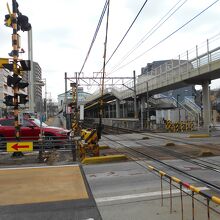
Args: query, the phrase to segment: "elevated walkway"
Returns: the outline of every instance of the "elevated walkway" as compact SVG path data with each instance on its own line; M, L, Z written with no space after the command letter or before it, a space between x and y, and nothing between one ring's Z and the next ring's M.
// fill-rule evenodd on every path
M212 39L208 41L206 46L207 50L204 50L204 45L200 46L196 46L195 49L180 56L176 59L172 59L156 68L151 70L147 75L144 74L138 77L136 84L136 95L143 96L148 93L150 96L179 88L186 86L190 84L201 84L206 81L214 80L219 78L220 64L220 47L216 47L219 36L214 36L218 39ZM121 100L131 99L134 95L134 82L129 81L127 84L120 88L109 88L104 90L104 95L108 94L109 95ZM101 95L99 91L98 91L87 98L85 102L88 103L92 101L97 100Z

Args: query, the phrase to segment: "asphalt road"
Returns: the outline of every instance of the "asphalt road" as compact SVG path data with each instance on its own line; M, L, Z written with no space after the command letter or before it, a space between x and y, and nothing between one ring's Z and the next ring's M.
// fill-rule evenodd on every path
M180 191L174 188L173 187L172 212L170 214L170 202L169 183L163 182L164 203L161 207L161 201L160 178L151 172L133 162L125 162L121 163L117 163L93 165L89 165L83 166L88 181L103 219L104 220L147 220L174 220L181 219ZM192 201L191 197L185 195L183 199L184 201L183 211L184 219L192 219ZM195 201L195 219L203 220L207 220L207 208L199 203ZM198 172L202 176L209 176L213 182L220 180L213 173L212 177L207 170L200 169L191 167L194 173ZM211 220L220 220L220 216L211 211ZM170 161L171 164L178 166L187 166L187 164L182 164L178 161ZM194 181L185 178L185 180L192 184ZM168 173L172 174L172 171L167 170ZM199 188L204 186L196 184ZM214 159L220 161L220 157ZM204 201L200 196L197 197L201 200ZM215 207L212 203L211 205Z

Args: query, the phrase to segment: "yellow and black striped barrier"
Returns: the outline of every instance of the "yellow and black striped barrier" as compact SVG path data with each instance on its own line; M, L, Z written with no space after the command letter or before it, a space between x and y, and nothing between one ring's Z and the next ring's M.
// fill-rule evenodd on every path
M84 141L86 143L82 143L82 141L79 146L80 156L81 160L82 160L86 157L92 157L99 156L99 152L98 137L97 130L95 129L82 129L81 132L81 137Z
M165 129L170 132L177 132L192 131L194 128L194 123L191 121L187 121L173 122L170 120L166 120L165 123Z
M162 206L163 204L163 187L162 180L163 182L163 177L165 177L169 180L170 188L170 213L172 213L172 190L171 185L172 187L172 181L178 184L179 184L181 202L182 220L183 218L183 192L182 187L183 187L192 192L191 196L192 198L192 219L195 219L194 198L195 193L200 195L206 199L207 201L207 205L206 203L207 209L207 216L210 216L210 201L214 202L216 204L220 205L220 197L212 195L205 191L204 188L202 189L198 187L196 187L186 182L185 182L174 176L171 176L164 172L150 165L147 165L148 169L155 172L160 175L161 179L161 192ZM210 218L207 219L210 220Z

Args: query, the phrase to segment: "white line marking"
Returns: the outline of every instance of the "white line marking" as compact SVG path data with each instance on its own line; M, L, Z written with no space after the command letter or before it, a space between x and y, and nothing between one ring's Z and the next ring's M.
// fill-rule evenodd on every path
M13 170L28 169L34 169L39 168L37 169L42 168L55 168L70 167L75 167L80 165L74 164L72 165L64 165L50 166L42 166L28 167L21 167L7 168L1 168L0 171L3 170Z
M134 199L146 197L158 196L161 195L161 191L155 191L157 192L152 192L136 194L125 195L119 196L109 197L97 198L95 199L97 203L107 202L116 201L124 200L129 199ZM172 189L172 194L175 194L180 193L180 190L176 189L174 189L173 191ZM163 193L163 195L167 195L170 194L170 190L164 190ZM205 187L196 187L199 188L201 190L209 190L209 188ZM190 190L184 189L182 190L185 192L190 192Z

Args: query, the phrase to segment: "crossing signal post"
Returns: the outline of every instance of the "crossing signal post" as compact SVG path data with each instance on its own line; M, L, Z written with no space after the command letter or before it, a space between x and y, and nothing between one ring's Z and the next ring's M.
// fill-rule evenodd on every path
M19 54L20 44L19 46L20 39L20 35L19 37L18 32L20 30L24 31L28 31L31 29L31 25L28 21L28 17L24 15L19 11L18 6L19 6L16 0L12 0L12 14L9 7L7 3L7 6L9 14L5 15L5 26L10 27L13 29L12 38L12 51L8 54L13 57L13 59L12 63L4 64L2 65L8 70L13 73L7 77L7 85L13 88L14 96L6 95L4 103L8 106L13 106L14 108L14 116L15 136L17 141L20 141L20 124L18 118L19 120L19 104L26 104L27 100L27 95L18 93L20 92L18 91L27 87L28 83L22 81L22 71L26 71L30 70L30 61L18 60Z

